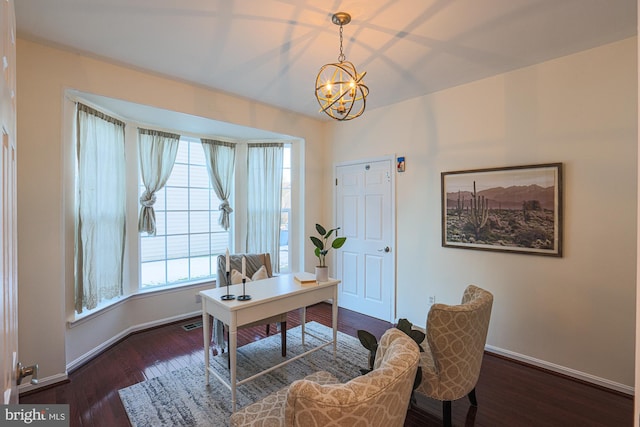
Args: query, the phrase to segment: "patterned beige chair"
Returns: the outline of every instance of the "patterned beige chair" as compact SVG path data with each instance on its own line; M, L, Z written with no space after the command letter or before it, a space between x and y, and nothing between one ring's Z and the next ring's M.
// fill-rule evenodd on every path
M230 255L230 285L242 282L241 270L242 258L246 258L246 274L249 280L258 280L272 277L272 269L270 253L263 253L261 254L238 254ZM286 329L287 313L283 313L278 315L242 326L241 329L252 327L258 325L266 325L266 334L269 335L271 323L280 323L281 347L282 356L286 357ZM225 348L225 340L224 325L221 321L214 319L212 331L212 342L224 351ZM227 285L226 270L226 257L220 254L217 259L217 287L223 287Z
M443 402L443 421L445 426L451 426L451 401L459 399L467 395L472 405L477 406L475 390L480 371L489 324L493 300L493 295L487 291L470 284L464 292L461 305L434 304L429 311L426 326L426 338L422 345L425 351L421 353L422 380L416 391L426 396Z
M232 415L230 421L231 426L251 426L255 427L286 426L315 427L344 426L402 427L404 423L419 361L419 349L416 343L403 332L394 327L385 332L381 338L374 365L374 370L365 375L357 377L345 383L341 383L328 372L320 371L301 380L295 381L290 386L268 396L260 401L245 407Z

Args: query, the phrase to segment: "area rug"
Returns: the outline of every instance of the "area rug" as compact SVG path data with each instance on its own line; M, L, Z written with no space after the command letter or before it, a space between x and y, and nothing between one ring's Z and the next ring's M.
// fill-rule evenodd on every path
M231 391L211 375L208 387L204 384L204 359L191 367L183 368L120 390L119 394L133 427L160 426L227 426L231 410ZM328 371L344 382L359 375L359 369L367 367L367 352L357 338L338 332L338 349L337 360L333 359L332 346L328 346L237 387L237 405L238 409L288 385L294 381L319 370ZM280 350L280 334L237 348L237 379L241 380L283 361ZM287 358L292 358L319 344L319 340L307 335L305 346L301 345L301 327L287 330ZM316 322L309 322L306 327L307 331L324 340L330 340L333 330ZM227 358L224 354L211 358L211 365L220 375L228 380Z

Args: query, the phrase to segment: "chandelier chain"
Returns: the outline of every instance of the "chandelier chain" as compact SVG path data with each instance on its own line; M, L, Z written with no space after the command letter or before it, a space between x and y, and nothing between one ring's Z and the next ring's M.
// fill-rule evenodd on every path
M338 57L339 62L344 62L344 61L346 58L343 52L343 25L340 25L339 33L340 35L340 53Z

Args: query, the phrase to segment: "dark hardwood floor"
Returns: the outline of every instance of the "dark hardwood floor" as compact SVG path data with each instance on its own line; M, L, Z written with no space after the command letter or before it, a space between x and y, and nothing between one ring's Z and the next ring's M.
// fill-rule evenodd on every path
M633 426L633 400L631 396L614 392L550 373L543 370L486 353L477 389L478 407L472 408L466 398L452 403L453 424L457 426L507 426L511 427L528 426L614 426ZM69 375L71 381L19 397L21 403L36 404L66 403L70 405L71 426L130 426L129 422L118 395L119 389L194 363L202 359L202 328L186 331L181 326L199 318L147 330L127 337ZM355 337L357 329L365 329L379 337L391 324L350 311L339 309L339 330ZM427 400L419 402L421 407L409 409L405 426L438 426L442 424L441 402ZM323 303L308 308L306 318L330 326L330 305ZM265 327L257 327L239 332L238 345L264 338ZM288 320L288 328L299 325L298 312L290 312Z

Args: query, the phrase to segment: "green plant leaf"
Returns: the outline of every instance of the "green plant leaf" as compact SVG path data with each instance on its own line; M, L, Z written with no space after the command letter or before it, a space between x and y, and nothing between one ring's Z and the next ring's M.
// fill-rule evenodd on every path
M324 249L324 245L322 241L318 238L314 236L310 236L310 240L311 240L315 247L321 250Z
M400 318L396 327L406 334L410 336L411 336L411 332L413 324L405 318Z
M332 246L335 249L337 249L342 247L346 241L346 237L338 237L333 241Z
M368 331L362 330L358 330L357 335L361 343L367 350L372 351L377 348L378 343L376 337Z
M419 365L416 374L416 376L414 380L413 390L416 390L420 384L422 380L422 369Z
M316 224L316 229L319 234L323 236L326 234L326 230L325 229L322 225L318 224Z
M412 329L409 335L416 343L420 345L424 340L426 336L422 331L416 329Z

